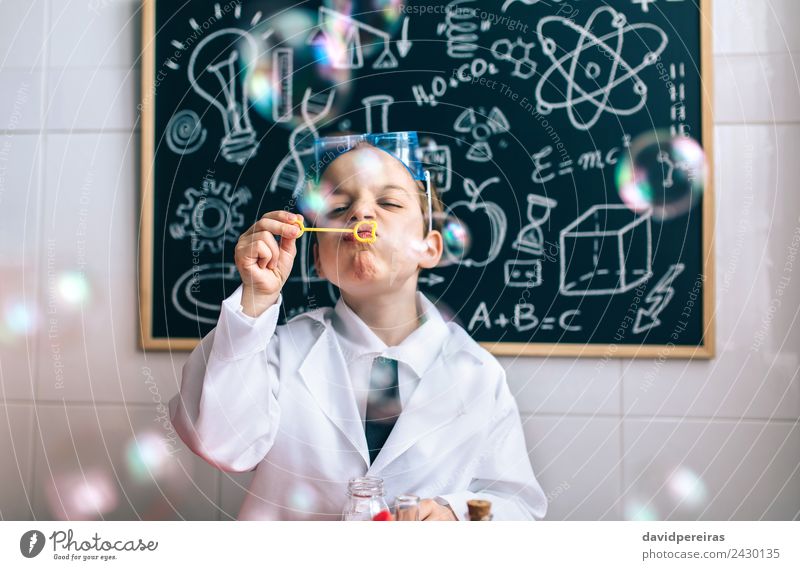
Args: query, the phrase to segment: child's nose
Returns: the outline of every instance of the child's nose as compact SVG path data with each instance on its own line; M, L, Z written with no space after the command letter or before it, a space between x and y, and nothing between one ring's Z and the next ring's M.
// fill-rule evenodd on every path
M356 204L355 204L352 210L350 222L352 223L363 220L370 220L375 218L375 205L367 201L362 201Z

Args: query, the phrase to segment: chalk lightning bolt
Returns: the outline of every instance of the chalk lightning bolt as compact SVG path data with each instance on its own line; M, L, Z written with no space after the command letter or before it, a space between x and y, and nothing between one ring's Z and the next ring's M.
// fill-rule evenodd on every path
M30 540L29 549L29 554L31 553L35 545L37 544L38 540L38 533L33 533L31 536Z
M658 318L660 314L667 306L673 297L675 292L671 285L675 280L683 271L686 265L679 263L670 266L667 271L648 294L644 301L649 304L646 309L641 308L638 310L636 319L633 328L633 333L638 334L650 329L657 327L661 322Z

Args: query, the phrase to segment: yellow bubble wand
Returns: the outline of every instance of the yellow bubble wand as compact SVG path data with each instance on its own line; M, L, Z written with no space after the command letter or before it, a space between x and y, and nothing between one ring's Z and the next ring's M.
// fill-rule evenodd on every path
M353 229L342 228L322 227L311 228L305 226L302 220L295 220L293 223L299 227L301 232L297 237L301 237L306 231L311 232L325 232L348 233L352 233L357 241L364 243L374 243L376 239L377 222L366 220L356 223ZM362 238L358 233L360 228L366 225L370 225L370 236Z

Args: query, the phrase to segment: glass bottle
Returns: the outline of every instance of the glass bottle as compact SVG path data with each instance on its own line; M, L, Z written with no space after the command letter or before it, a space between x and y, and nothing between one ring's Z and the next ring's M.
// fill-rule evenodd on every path
M381 511L390 511L384 496L383 479L376 477L366 476L349 479L347 492L348 498L342 514L342 520L349 521L369 521Z
M419 507L420 501L419 497L415 495L406 494L404 495L398 495L395 500L396 520L399 521L419 521Z

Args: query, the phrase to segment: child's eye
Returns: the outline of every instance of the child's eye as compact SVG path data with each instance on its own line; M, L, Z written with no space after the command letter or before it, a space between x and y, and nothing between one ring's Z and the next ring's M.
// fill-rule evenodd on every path
M381 204L385 206L402 207L400 204L398 204L390 202L382 202Z
M346 210L347 208L343 206L342 207L332 208L334 209L330 210L330 214L337 214L342 212Z

